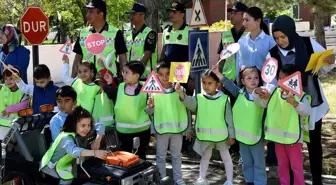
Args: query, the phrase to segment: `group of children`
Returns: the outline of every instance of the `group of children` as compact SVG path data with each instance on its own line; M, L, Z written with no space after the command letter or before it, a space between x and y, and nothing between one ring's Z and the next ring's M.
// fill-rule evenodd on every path
M69 78L69 58L63 56L62 80L66 85L59 88L52 83L48 67L42 64L35 67L33 74L35 85L26 85L20 78L20 72L14 66L9 66L2 72L5 84L1 86L0 95L1 126L10 126L10 122L14 117L18 117L17 112L29 106L29 97L32 97L33 112L38 114L40 105L49 104L57 105L58 111L50 121L50 126L53 143L42 159L40 168L43 172L61 180L60 184L70 184L74 177L71 171L72 160L80 156L94 156L104 160L108 152L99 148L105 132L105 128L115 125L123 150L132 152L132 141L134 137L140 137L140 147L137 154L141 158L146 159L145 151L149 143L152 125L156 134L156 161L162 178L166 176L166 159L168 147L171 152L174 182L179 185L184 185L181 169L181 151L184 134L188 140L192 138L194 132L196 137L193 149L201 156L199 177L195 184L207 184L206 175L213 149L218 149L226 170L226 181L224 185L231 185L233 181L233 165L229 150L230 145L239 142L243 164L243 173L248 184L261 185L267 184L264 156L264 142L271 141L276 143L276 153L279 163L279 177L282 184L289 184L289 172L293 171L295 185L304 185L302 157L302 142L309 139L305 134L308 118L310 114L310 96L305 94L300 98L283 89L269 85L263 88L260 72L256 67L246 67L240 71L240 80L244 87L240 88L222 74L216 65L202 75L202 83L203 93L193 97L187 96L179 83L169 82L170 62L160 61L156 69L158 77L164 89L164 94L153 94L149 95L140 91L144 83L138 80L143 75L145 68L144 64L139 61L131 61L125 64L122 75L124 81L115 87L112 74L108 72L103 74L104 83L95 84L95 76L98 72L92 63L84 62L78 65L78 77L74 79ZM75 135L85 136L93 128L97 131L97 137L89 150L76 146L74 139ZM294 65L284 65L280 71L280 80L298 71ZM232 108L228 96L219 90L222 86L237 98ZM196 119L193 127L191 122L191 112L195 112Z

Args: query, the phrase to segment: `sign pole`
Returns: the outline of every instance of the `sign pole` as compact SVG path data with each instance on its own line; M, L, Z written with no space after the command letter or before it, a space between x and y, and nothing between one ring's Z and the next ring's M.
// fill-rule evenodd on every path
M224 22L225 26L225 31L227 31L227 13L228 15L227 6L228 5L227 0L225 0L225 12L224 10L225 14L225 24Z
M39 49L38 45L34 45L32 46L33 58L33 70L38 64L39 66Z
M194 83L195 87L195 94L197 94L201 93L201 76L203 71L199 71L195 73L196 79L194 81L195 85ZM193 29L198 31L201 29L198 27Z

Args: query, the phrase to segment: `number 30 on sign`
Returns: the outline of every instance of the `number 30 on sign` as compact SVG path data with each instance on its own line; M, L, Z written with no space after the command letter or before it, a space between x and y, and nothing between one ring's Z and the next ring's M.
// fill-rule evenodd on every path
M264 82L268 83L272 82L272 81L275 77L277 73L278 67L278 61L274 58L270 58L266 60L263 66L262 71L262 78Z

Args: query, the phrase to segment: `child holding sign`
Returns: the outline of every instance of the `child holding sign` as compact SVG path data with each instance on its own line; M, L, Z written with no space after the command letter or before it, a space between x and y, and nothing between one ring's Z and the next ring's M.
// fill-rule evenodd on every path
M311 99L309 95L304 93L301 98L295 95L284 87L276 88L272 85L268 85L268 89L262 88L256 88L253 92L254 101L261 106L267 109L265 121L265 140L271 141L275 142L276 155L278 160L278 173L281 185L290 185L290 169L292 169L294 176L294 185L304 185L303 167L302 148L303 140L308 141L309 136L305 136L304 131L308 129L308 122L311 111L310 100ZM283 66L280 71L279 76L280 80L281 80L293 74L299 70L294 66L296 65L289 64ZM298 78L297 85L301 85L301 79Z
M196 118L195 127L197 139L196 140L193 148L198 154L202 156L200 163L200 176L194 184L199 185L208 184L206 177L210 159L212 155L212 150L215 149L219 150L223 162L225 167L226 175L226 181L224 185L232 185L233 173L233 166L231 157L228 149L235 141L234 137L235 137L232 118L232 112L230 103L227 96L222 91L218 91L218 89L221 85L220 81L216 75L208 69L202 76L202 86L205 94L197 94L196 97L190 97L185 95L181 88L180 84L176 84L175 89L179 94L180 99L186 106L189 109L196 112Z
M190 112L186 108L184 104L179 100L179 95L174 89L173 83L169 82L170 70L170 63L162 61L157 64L157 73L161 83L164 89L164 94L153 94L153 96L149 98L148 103L149 109L146 111L154 115L153 123L156 134L156 161L162 178L166 176L166 162L167 148L169 147L172 157L172 164L173 168L174 182L178 185L186 185L182 178L181 166L182 162L181 157L182 141L184 132L189 133L186 139L190 139L192 135L190 128L191 124L190 116Z
M224 76L219 70L218 65L214 65L212 70L222 82L225 89L231 93L236 99L232 109L235 133L235 137L239 142L240 153L243 161L243 173L247 184L262 185L267 185L267 177L265 169L264 144L264 140L262 136L262 121L264 110L263 108L253 102L252 91L263 84L260 73L257 67L246 67L240 71L239 76L240 84L245 85L242 89L238 87L228 78Z

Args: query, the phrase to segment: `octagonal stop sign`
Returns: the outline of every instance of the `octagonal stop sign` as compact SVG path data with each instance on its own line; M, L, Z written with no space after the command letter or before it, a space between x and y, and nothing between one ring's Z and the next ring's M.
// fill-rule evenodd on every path
M44 13L39 7L28 7L26 11L22 17L21 18L21 31L23 35L30 44L35 45L41 45L47 36L49 31L49 22L48 18Z
M106 46L106 38L102 35L98 33L92 33L86 38L85 42L85 46L87 50L88 51L94 55L98 55L102 53L103 53L104 50Z

